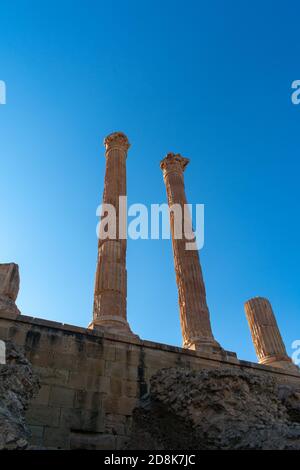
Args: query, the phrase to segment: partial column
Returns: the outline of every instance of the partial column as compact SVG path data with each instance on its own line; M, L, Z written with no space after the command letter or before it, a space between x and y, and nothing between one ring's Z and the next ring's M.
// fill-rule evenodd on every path
M174 260L179 299L180 318L183 340L183 347L195 350L201 350L209 352L220 352L222 349L213 336L210 321L210 317L206 299L206 294L200 262L198 250L186 250L186 243L192 241L186 239L184 232L181 239L177 238L175 234L175 219L172 207L175 203L181 206L182 214L184 214L184 207L187 203L184 184L184 177L183 172L190 161L179 154L169 153L161 162L160 166L163 172L164 181L166 186L169 207L170 211L170 223L171 229Z
M6 263L4 264L0 264L0 313L5 315L11 318L16 318L20 313L20 312L16 305L16 300L18 295L20 283L19 268L17 264L13 263Z
M245 311L259 363L276 367L297 371L299 371L299 368L293 364L291 359L287 354L285 346L283 342L271 304L266 298L256 297L249 300L245 303Z
M88 328L103 328L113 333L131 335L133 335L127 321L127 282L126 259L126 239L120 238L119 227L120 215L119 196L126 196L126 164L127 152L130 146L129 142L125 134L119 132L115 132L106 137L104 143L106 150L106 166L103 199L103 204L110 204L115 208L116 220L116 231L115 236L102 239L100 238L98 244L98 257L95 284L93 316L93 320ZM102 216L103 223L104 219L107 214L103 213Z

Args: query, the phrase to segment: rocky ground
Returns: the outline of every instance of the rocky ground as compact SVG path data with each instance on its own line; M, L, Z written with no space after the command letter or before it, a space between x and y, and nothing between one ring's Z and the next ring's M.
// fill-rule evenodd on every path
M28 445L29 431L24 418L24 414L28 404L31 399L37 392L39 388L38 380L33 372L30 364L23 354L22 350L14 345L10 342L6 342L6 364L0 364L0 450L25 449Z
M300 449L300 390L295 390L291 385L278 385L272 377L256 375L240 370L230 369L208 369L197 372L178 368L161 370L151 378L150 394L143 398L133 414L132 433L128 445L129 449L163 450L232 449Z

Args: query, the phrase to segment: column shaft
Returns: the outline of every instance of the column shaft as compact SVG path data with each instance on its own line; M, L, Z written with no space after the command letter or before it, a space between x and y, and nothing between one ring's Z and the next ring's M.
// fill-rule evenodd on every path
M185 192L183 172L189 160L177 154L169 153L161 163L167 194L170 213L170 221L175 270L179 301L181 327L183 338L183 347L191 349L214 351L220 351L221 348L214 338L211 327L209 311L206 301L206 292L199 257L198 250L186 250L186 243L192 241L185 238L184 229L182 238L176 238L175 216L172 207L175 203L181 206L182 214L184 214L184 207L187 203ZM183 229L184 220L181 221L181 228Z
M251 299L245 303L245 310L250 329L253 342L255 348L259 363L284 368L297 370L298 368L292 364L291 358L288 355L278 327L277 322L270 303L266 298L257 297Z
M98 248L98 257L96 273L93 316L93 321L90 328L102 327L117 333L132 334L127 321L126 305L127 301L126 241L126 239L119 239L119 220L120 216L119 197L126 196L126 164L127 152L129 145L127 138L123 133L118 132L110 135L105 139L106 155L106 166L103 199L103 204L110 204L115 208L116 220L116 233L114 238L109 238L99 239ZM106 216L105 212L102 216Z

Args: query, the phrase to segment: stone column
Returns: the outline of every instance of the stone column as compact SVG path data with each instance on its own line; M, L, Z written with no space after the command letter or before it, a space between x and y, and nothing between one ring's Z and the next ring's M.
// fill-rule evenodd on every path
M106 150L106 166L103 199L103 204L110 204L115 208L116 214L116 236L112 238L99 239L98 246L98 257L96 273L94 299L93 320L88 328L103 328L113 333L121 334L132 335L127 319L126 309L127 299L126 239L120 239L119 228L120 213L119 200L119 196L126 196L126 164L127 152L130 145L125 134L119 132L115 132L106 137L104 143Z
M20 312L17 307L15 303L18 295L20 282L19 272L19 268L17 264L13 263L8 263L4 264L0 264L0 313L4 314L9 317L14 318L20 314Z
M206 294L199 257L198 250L186 250L186 243L192 241L186 239L184 235L181 239L175 238L175 222L174 213L170 209L170 222L171 229L174 260L179 299L180 319L183 338L183 347L196 350L201 350L209 352L221 352L221 348L214 338L211 327L209 311L206 301ZM161 162L160 166L163 172L164 181L166 186L169 208L171 209L174 204L180 205L184 214L184 205L187 204L184 185L184 177L183 173L189 161L178 154L169 153Z
M266 298L256 297L249 300L245 303L245 311L259 363L276 367L297 371L300 369L293 364L291 359L287 354L286 349L284 344L278 327L277 322L270 303Z

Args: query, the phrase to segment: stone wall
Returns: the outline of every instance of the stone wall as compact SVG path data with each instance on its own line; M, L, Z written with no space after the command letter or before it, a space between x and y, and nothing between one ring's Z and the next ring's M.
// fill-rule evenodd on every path
M179 366L189 369L200 370L204 367L230 367L275 377L279 382L300 384L300 377L274 368L238 360L234 354L227 353L223 358L198 352L136 339L129 341L120 336L21 315L16 318L0 313L0 340L10 340L23 347L27 357L40 377L41 387L38 395L32 402L27 413L27 419L32 432L32 445L39 447L71 449L121 449L125 447L130 429L132 412L141 397L147 392L151 376L160 369Z

